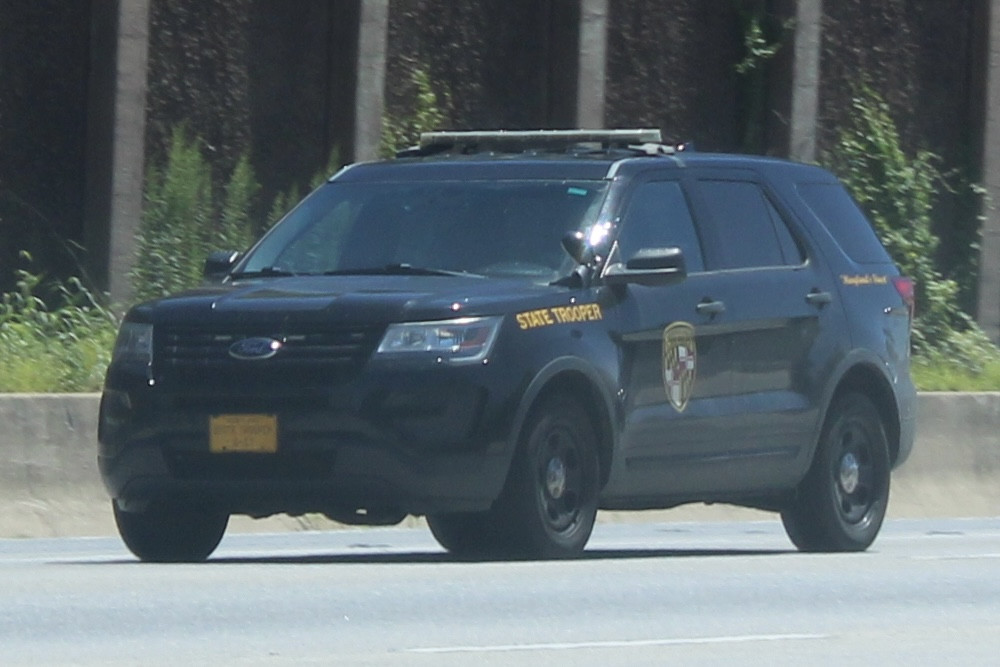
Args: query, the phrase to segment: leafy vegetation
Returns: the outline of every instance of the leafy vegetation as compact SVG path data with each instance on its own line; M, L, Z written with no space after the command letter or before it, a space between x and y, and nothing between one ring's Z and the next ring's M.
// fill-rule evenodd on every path
M184 127L178 127L173 132L166 164L163 168L150 167L147 174L144 210L138 236L138 261L130 276L137 301L152 299L195 286L201 282L203 261L213 249L247 249L254 233L250 213L260 187L246 156L239 159L220 198L213 194L211 167L201 152L199 139L188 137Z
M740 19L743 36L742 59L733 67L737 77L742 110L741 150L750 153L761 153L766 151L765 133L766 117L769 112L767 103L770 69L771 63L786 41L790 40L794 26L794 20L779 22L773 14L768 12L764 3L747 4L738 0L734 0L734 6Z
M106 366L109 362L118 323L117 317L76 279L60 282L46 282L43 276L19 270L16 290L0 295L0 392L96 391L101 387Z
M825 158L869 215L883 241L903 272L916 280L917 312L914 334L914 379L921 390L1000 390L1000 353L959 305L957 284L939 271L933 258L938 242L930 227L937 187L944 181L933 153L905 154L886 103L870 89L861 87L854 100L854 123L843 129L835 147ZM274 198L265 225L253 224L260 188L247 158L240 158L220 193L213 192L211 168L201 151L201 142L180 128L174 130L166 164L149 169L144 213L139 236L140 261L131 276L138 299L152 298L200 284L203 257L212 249L245 249L261 229L274 222L300 198L297 187ZM117 324L117 316L77 280L51 281L27 271L19 271L16 290L0 296L0 391L89 391L99 389L112 348ZM381 151L386 156L416 141L420 132L442 126L446 116L425 72L417 70L413 78L416 97L411 117L385 119ZM340 166L339 153L334 149L327 166L318 172L308 187L316 187ZM758 32L750 32L754 45L759 41Z
M444 109L450 104L447 94L440 99L433 89L429 75L425 70L418 68L412 73L412 81L415 91L412 112L404 117L397 117L387 114L383 118L379 155L384 158L392 157L399 149L417 144L421 132L441 129L447 119Z
M1000 360L995 359L981 365L981 370L974 371L957 364L941 361L936 361L921 357L914 360L912 367L912 375L917 388L922 391L1000 391Z
M142 259L130 275L137 300L146 300L192 287L202 282L202 263L209 252L218 249L247 249L259 231L279 218L299 197L297 188L274 199L266 225L255 225L254 215L260 190L248 158L241 157L219 193L213 192L211 167L201 151L201 142L180 128L174 130L165 166L148 170L144 212L138 236L138 254ZM23 270L19 272L16 290L0 296L0 392L99 391L114 343L119 318L113 310L75 278L62 282ZM327 165L313 177L310 187L316 187L340 166L338 150L333 150Z
M935 199L939 188L945 186L945 177L938 168L939 159L932 152L922 151L909 156L902 149L898 131L886 102L871 87L859 86L852 102L852 123L840 132L838 143L825 158L868 215L883 243L904 274L914 279L916 290L916 314L913 333L913 348L925 379L966 376L975 378L1000 361L1000 353L969 315L962 310L958 283L941 273L935 261L935 252L940 242L931 229Z

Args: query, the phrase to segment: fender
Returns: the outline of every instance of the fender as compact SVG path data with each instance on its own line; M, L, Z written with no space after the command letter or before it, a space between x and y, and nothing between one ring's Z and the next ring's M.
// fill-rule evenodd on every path
M813 434L808 447L800 452L796 462L800 478L806 474L810 466L818 444L823 425L826 421L831 404L836 393L850 372L860 367L876 372L887 386L892 386L894 382L888 370L888 364L871 350L856 348L844 355L829 376L829 379L823 390L817 421L813 429ZM896 411L899 412L899 402L896 398Z
M599 437L609 440L609 455L617 450L618 426L622 412L622 405L612 390L612 384L599 369L589 362L579 357L564 355L547 363L537 372L524 391L522 398L515 412L512 427L509 432L508 452L513 459L520 436L531 410L536 404L539 397L552 381L565 374L577 374L583 376L591 388L596 390L608 420L603 433L598 433ZM603 475L607 475L608 470L602 470Z

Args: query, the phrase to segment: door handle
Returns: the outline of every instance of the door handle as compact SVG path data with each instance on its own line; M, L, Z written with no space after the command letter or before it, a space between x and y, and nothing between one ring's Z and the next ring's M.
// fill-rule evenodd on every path
M832 296L830 292L817 290L813 290L806 295L805 299L809 304L821 307L832 302Z
M723 313L725 310L725 304L721 301L705 299L696 305L696 310L699 314L706 315L715 315Z

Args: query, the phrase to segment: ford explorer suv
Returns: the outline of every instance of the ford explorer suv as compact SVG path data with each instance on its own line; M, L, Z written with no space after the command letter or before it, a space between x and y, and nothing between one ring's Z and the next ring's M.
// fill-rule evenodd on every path
M100 404L99 465L123 542L142 561L200 561L216 549L231 515L322 514L347 524L389 525L421 515L442 547L462 557L568 558L584 550L599 510L665 509L689 503L723 503L778 512L792 542L804 551L855 551L868 549L880 530L889 497L890 472L907 458L914 440L915 392L909 373L913 283L898 272L864 215L835 177L819 167L760 157L701 153L663 144L658 130L430 133L392 160L348 165L304 199L245 253L215 253L207 260L204 287L131 307L121 326Z

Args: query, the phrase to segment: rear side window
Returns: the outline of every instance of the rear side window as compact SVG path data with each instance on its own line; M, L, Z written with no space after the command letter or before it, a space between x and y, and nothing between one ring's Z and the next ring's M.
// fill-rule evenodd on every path
M719 235L719 246L716 259L719 265L712 268L727 269L795 265L802 263L802 254L782 219L756 183L744 181L704 180L699 182L704 204L714 223Z
M801 248L782 217L771 201L764 197L765 205L771 217L781 248L784 261L786 265L797 265L802 264L805 260L805 256Z
M885 263L891 260L878 239L870 223L854 201L841 185L829 183L801 183L796 186L799 195L809 208L824 225L850 259L858 263Z

